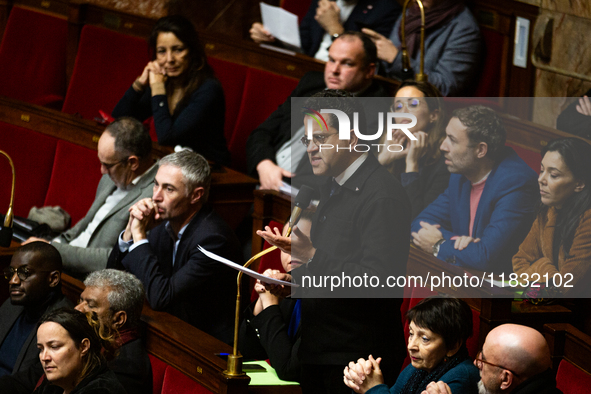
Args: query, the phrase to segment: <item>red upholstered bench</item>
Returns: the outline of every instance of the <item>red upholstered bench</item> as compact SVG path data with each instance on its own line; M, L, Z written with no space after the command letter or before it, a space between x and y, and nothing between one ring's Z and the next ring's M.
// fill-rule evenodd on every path
M79 113L83 118L92 120L99 115L99 109L110 114L119 100L135 79L142 71L149 60L148 48L146 40L91 25L85 25L82 30L75 64L62 111L71 114Z
M0 95L6 96L39 105L49 106L56 109L61 108L66 90L66 62L67 24L66 19L14 6L10 13L0 48Z
M232 157L232 163L231 167L239 171L245 171L246 167L246 142L250 133L268 117L277 107L283 103L297 85L298 80L282 76L258 69L250 68L247 73L243 96L235 127L229 147Z
M49 187L43 205L48 206L58 205L65 209L71 216L71 225L74 226L86 213L94 200L98 183L101 177L100 167L96 151L59 139L57 146Z
M152 367L153 379L153 394L212 394L209 390L204 387L181 372L152 355L149 355Z
M554 368L556 372L557 387L565 394L585 394L590 392L591 382L591 336L584 333L569 324L561 323L555 324L546 324L544 327L544 334L549 346L552 358Z
M37 132L20 127L0 122L0 150L4 151L12 158L15 167L16 179L14 203L14 213L18 216L27 217L31 206L43 206L49 185L55 156L57 143L56 139ZM7 158L0 156L0 182L3 186L0 195L0 213L7 213L10 197L10 187L12 180L12 174Z
M208 58L208 61L220 81L224 91L226 107L225 110L225 128L224 133L227 143L231 142L232 135L236 126L236 122L241 105L248 67L240 64L232 63L227 61L214 58Z
M38 207L59 205L71 215L73 225L86 214L95 197L96 189L101 176L96 151L28 129L0 122L0 149L8 153L14 162L16 175L14 210L16 216L27 217L32 206ZM12 174L7 160L2 156L0 160L0 181L5 187L0 196L0 213L6 213L10 197L9 186L12 181Z
M539 174L541 165L541 153L537 152L520 147L510 143L505 144L514 149L519 156L535 171Z

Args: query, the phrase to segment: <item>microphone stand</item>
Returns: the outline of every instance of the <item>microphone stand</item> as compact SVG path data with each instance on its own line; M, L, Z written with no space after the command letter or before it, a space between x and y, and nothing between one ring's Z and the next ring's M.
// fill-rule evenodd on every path
M238 341L240 318L241 281L244 272L240 271L237 276L237 295L236 299L235 322L234 335L233 350L232 354L228 355L227 362L227 369L223 371L223 374L227 376L244 376L245 374L242 370L242 356L238 351ZM278 248L275 245L260 252L248 260L244 265L246 269L255 261L266 254ZM290 236L292 229L289 225L286 235L286 238Z
M13 205L15 185L15 169L13 161L7 153L1 150L0 149L0 154L4 155L8 160L10 164L12 171L12 181L11 194L9 208L6 214L3 226L0 230L0 247L9 247L11 243L12 237L13 215Z

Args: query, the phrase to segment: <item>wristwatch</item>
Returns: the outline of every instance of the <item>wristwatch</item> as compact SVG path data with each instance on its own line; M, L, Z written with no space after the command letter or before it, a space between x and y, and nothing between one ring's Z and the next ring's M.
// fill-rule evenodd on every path
M334 39L335 40L341 35L338 33L334 33L336 34L332 34L331 39L334 43Z
M438 253L440 249L441 244L443 244L446 240L443 238L439 240L432 246L432 252L435 257L437 257Z

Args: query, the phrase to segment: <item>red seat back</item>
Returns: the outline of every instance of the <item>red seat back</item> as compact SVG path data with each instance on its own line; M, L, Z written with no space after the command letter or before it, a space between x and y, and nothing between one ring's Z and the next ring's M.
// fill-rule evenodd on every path
M16 179L14 203L14 213L18 216L27 217L31 206L41 207L43 205L50 181L57 143L56 139L37 132L20 127L0 122L0 150L4 151L12 158L15 167ZM8 161L4 156L0 156L0 182L3 186L0 195L0 213L7 213L10 197L10 186L12 182L12 173Z
M165 371L161 394L212 394L212 392L173 367L167 366Z
M481 32L485 45L485 58L478 86L474 93L474 97L499 97L504 96L499 90L499 86L501 79L501 73L503 57L504 43L504 36L499 32L482 27Z
M282 8L298 16L298 21L301 25L302 20L306 14L311 4L312 0L283 0L281 4Z
M11 11L0 47L0 95L6 96L39 105L46 105L59 109L64 99L66 88L66 61L67 23L65 19L14 6Z
M294 79L261 70L250 68L247 73L242 102L241 107L236 122L236 126L229 144L229 149L232 156L232 163L231 167L243 173L246 169L246 142L251 132L265 120L274 111L283 103L297 85L298 81Z
M557 388L566 394L580 394L589 393L591 385L591 375L575 366L568 361L563 359L559 365L556 377L557 384Z
M50 206L59 205L70 214L72 221L72 226L84 217L94 200L98 183L101 177L100 167L96 151L62 140L58 140L51 180L43 206Z
M232 135L234 131L243 96L244 86L248 67L246 66L214 58L208 58L208 62L214 70L217 77L220 81L224 92L226 105L225 114L225 127L224 134L226 141L231 141Z
M508 142L506 145L514 149L521 159L522 159L535 171L539 174L541 165L541 156L539 152L535 152L512 144Z
M168 365L161 360L154 356L150 354L148 354L151 363L153 378L153 394L158 394L162 393L162 388L164 380L165 371Z
M66 113L79 113L84 119L93 119L99 115L99 109L110 114L119 100L135 79L139 76L149 60L148 47L145 40L91 25L85 25L82 30L75 64L62 111Z

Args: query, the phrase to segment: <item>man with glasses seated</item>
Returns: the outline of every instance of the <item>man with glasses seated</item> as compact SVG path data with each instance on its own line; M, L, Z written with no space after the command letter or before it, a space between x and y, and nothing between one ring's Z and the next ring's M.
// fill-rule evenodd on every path
M501 393L524 394L528 393L545 394L558 394L562 392L556 388L555 374L551 369L551 355L547 344L542 334L529 327L513 324L504 324L490 331L487 336L481 352L476 357L474 364L480 371L481 380L478 384L479 394L494 394Z
M26 370L39 360L39 352L37 348L36 333L38 320L46 313L64 307L73 307L72 303L61 294L61 280L62 262L59 252L51 245L41 242L33 242L17 249L11 260L10 266L5 268L3 272L5 278L8 282L10 298L4 302L0 309L0 377Z
M98 143L98 156L103 176L98 185L95 200L86 215L72 228L51 241L62 256L65 272L82 280L88 273L106 268L107 261L110 253L117 242L118 235L125 229L129 216L129 208L138 201L151 196L155 177L158 167L151 158L152 141L148 133L140 122L132 118L122 117L110 124L102 134ZM34 241L50 242L42 239L31 237L24 244Z

